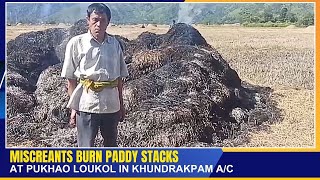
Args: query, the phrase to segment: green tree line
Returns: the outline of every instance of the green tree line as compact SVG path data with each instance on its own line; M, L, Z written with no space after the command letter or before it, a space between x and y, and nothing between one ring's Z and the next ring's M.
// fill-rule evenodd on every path
M200 24L228 24L239 23L245 26L255 25L272 26L287 25L294 24L298 26L307 26L314 25L314 3L205 3L194 3L184 16L191 16L192 23ZM81 18L85 17L85 11L88 4L78 4L74 3L70 4L56 3L32 3L22 4L8 4L7 9L7 22L10 23L50 23L73 23ZM170 24L174 20L179 23L179 11L181 11L181 4L177 3L134 3L108 4L112 12L112 22L116 24L139 24L143 23L166 24Z

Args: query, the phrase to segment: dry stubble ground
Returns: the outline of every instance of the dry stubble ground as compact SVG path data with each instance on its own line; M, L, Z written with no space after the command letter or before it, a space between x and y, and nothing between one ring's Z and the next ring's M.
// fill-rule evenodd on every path
M252 129L242 135L241 140L246 139L245 143L236 144L237 140L227 140L223 143L227 146L260 147L313 147L315 138L314 89L314 48L315 50L314 28L255 28L212 26L195 26L209 43L215 47L229 64L233 68L237 71L241 79L253 84L266 87L271 87L274 91L271 97L277 102L277 107L282 110L282 119L280 121L270 124L265 124L255 129ZM148 31L156 33L164 33L168 30L169 26L164 26L141 28L138 26L111 26L107 32L123 36L129 39L133 39L143 32ZM11 26L7 28L7 41L14 38L22 33L32 31L42 30L54 26Z

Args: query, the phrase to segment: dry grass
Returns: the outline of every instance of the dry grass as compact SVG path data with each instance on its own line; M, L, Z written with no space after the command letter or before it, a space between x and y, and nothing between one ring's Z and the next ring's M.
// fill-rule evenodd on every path
M204 28L200 30L210 44L214 46L238 73L243 80L250 81L255 84L275 88L279 86L282 86L294 88L300 88L313 89L314 77L314 32L301 28L294 29L276 28L251 28L213 27L211 28Z
M278 106L282 111L283 120L270 124L264 124L258 128L250 131L246 134L247 142L238 146L253 147L310 147L314 146L315 130L314 115L314 46L315 42L314 37L314 28L254 28L232 27L202 26L195 26L209 43L217 49L224 58L238 73L241 79L250 83L257 85L271 87L274 91L272 98L277 102ZM157 27L152 27L140 28L140 26L113 26L109 28L108 32L112 34L117 34L125 37L129 39L133 39L143 32L148 31L156 33L164 33L168 30L168 26L161 25ZM7 28L7 41L14 38L23 32L43 30L52 26L11 26Z
M313 90L302 90L286 89L276 90L275 93L280 94L274 98L278 101L278 107L284 110L283 112L284 120L280 122L271 125L265 130L258 132L250 132L251 137L250 142L244 146L253 147L312 147L314 144L314 124L313 120L314 114L314 98L314 94Z
M7 26L6 29L6 42L8 42L10 40L15 38L21 34L24 33L32 31L41 31L50 28L64 28L68 26L58 26L50 25L46 25L40 26L42 25L36 26L21 25L19 26Z
M258 131L253 130L249 133L248 142L240 146L259 147L313 147L315 135L314 92L314 47L315 43L314 32L311 28L297 28L293 29L277 28L252 28L230 27L204 27L199 29L202 34L210 44L214 46L238 73L241 79L253 84L270 87L275 90L273 97L282 111L283 120L277 123L260 127Z

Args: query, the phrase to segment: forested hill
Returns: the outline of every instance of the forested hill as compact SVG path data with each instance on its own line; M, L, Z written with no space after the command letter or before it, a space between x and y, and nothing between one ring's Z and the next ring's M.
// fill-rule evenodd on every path
M304 25L314 25L314 3L190 3L105 3L111 8L112 14L112 22L116 24L131 24L146 23L169 24L174 20L177 22L212 24L253 23L290 23ZM89 4L85 3L78 4L74 3L13 3L7 3L7 23L14 23L72 23L86 16L86 9Z

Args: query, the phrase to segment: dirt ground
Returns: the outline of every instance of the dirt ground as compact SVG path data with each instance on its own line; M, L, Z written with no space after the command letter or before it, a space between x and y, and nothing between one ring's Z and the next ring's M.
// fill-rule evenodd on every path
M246 135L248 141L240 146L249 147L315 147L315 97L314 85L315 33L313 27L305 28L253 28L222 26L205 26L199 25L194 27L203 35L207 42L217 49L224 58L238 73L241 79L253 84L266 87L270 87L274 90L272 97L276 102L278 107L282 110L282 119L277 122L251 130ZM144 28L140 26L128 26L112 26L107 30L111 34L115 34L123 36L129 39L134 39L140 34L145 31L157 33L166 33L170 27L165 25L151 26ZM55 26L25 26L8 26L6 31L7 35L6 41L13 39L22 33L41 30ZM230 142L230 146L234 146L235 142Z

